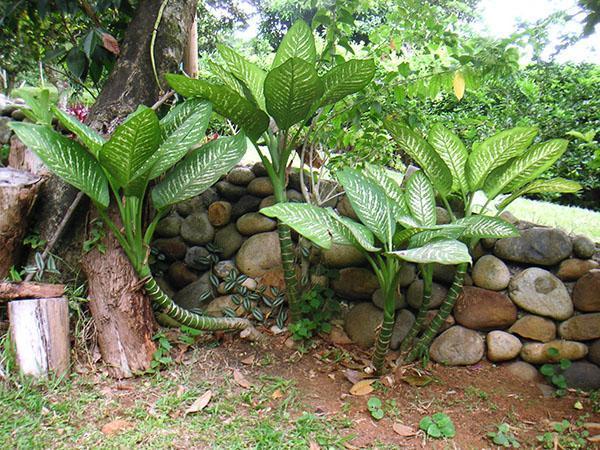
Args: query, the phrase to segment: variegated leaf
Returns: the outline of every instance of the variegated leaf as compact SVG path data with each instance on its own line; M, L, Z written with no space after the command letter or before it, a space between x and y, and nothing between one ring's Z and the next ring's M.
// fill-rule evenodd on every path
M506 130L492 136L480 143L474 146L467 162L467 180L472 191L475 191L481 188L486 178L493 169L503 164L510 159L521 154L530 146L538 131L537 128L525 127L517 127L512 129Z
M316 61L316 50L314 38L310 27L302 20L297 20L286 33L279 46L273 62L272 68L276 68L291 58L298 58L314 65Z
M211 84L201 80L193 79L181 75L171 74L166 74L166 78L170 86L177 92L186 97L199 97L211 101L213 108L216 112L229 119L241 128L251 140L256 141L267 129L269 125L269 117L252 103L227 86Z
M222 82L224 84L233 90L241 96L246 97L248 93L247 88L239 80L223 67L211 61L207 61L208 66L211 73L217 76Z
M423 228L436 225L436 213L435 194L432 186L425 174L421 171L415 171L407 181L405 194L408 207L412 215Z
M99 159L102 165L121 186L127 186L135 177L157 150L160 137L159 121L154 111L145 107L141 107L120 124L109 139L103 146L99 154Z
M466 165L468 157L468 153L466 148L460 138L441 124L435 124L431 129L428 136L428 141L441 158L446 164L450 171L453 179L452 191L460 191L465 194L469 192L469 186L466 177Z
M562 139L554 139L533 146L521 155L516 157L494 170L486 180L484 186L484 190L489 198L495 198L498 194L513 191L518 189L530 181L534 180L554 164L563 154L566 150L569 141Z
M461 236L463 238L476 238L480 239L487 238L505 238L519 236L519 230L513 225L500 218L481 215L477 215L475 216L466 217L456 221L456 224L464 226L465 228Z
M21 122L11 122L9 125L24 144L41 158L47 167L60 178L69 184L82 191L100 206L107 207L109 203L109 195L108 182L97 160L78 143L59 134L49 127Z
M170 205L177 203L192 197L202 192L215 183L222 175L226 173L238 163L244 155L247 147L246 137L241 133L233 137L221 138L213 141L195 150L190 154L152 190L152 200L155 207L159 211Z
M319 102L319 106L324 106L335 103L349 95L358 92L367 86L372 79L375 73L375 65L373 60L358 60L354 59L338 65L333 68L323 76L323 81L325 89L323 96Z
M561 178L555 178L548 180L536 180L528 184L512 194L501 202L498 206L498 210L502 210L517 198L523 195L537 193L575 193L582 189L582 187L579 183L569 180Z
M455 240L459 238L466 228L460 225L448 224L440 228L432 230L425 230L411 236L409 242L409 248L414 248L421 247L435 240Z
M393 212L391 202L384 192L381 188L359 172L352 169L345 169L339 173L337 177L340 183L344 188L347 196L354 210L362 223L368 227L381 242L390 242L394 234L396 221Z
M393 202L400 215L405 215L409 214L409 210L406 201L402 188L398 181L389 173L387 169L379 165L367 163L365 165L364 175L365 175L379 185Z
M358 223L347 217L339 215L329 209L327 211L332 218L342 226L333 236L334 243L343 244L347 243L363 249L368 252L376 252L380 250L380 248L374 245L374 235L367 227L360 223ZM343 239L339 239L338 235L342 235Z
M290 227L304 237L310 240L318 246L326 249L331 248L332 240L330 229L330 225L331 219L325 209L310 204L302 203L293 203L285 202L261 209L260 212L266 216L276 218Z
M102 146L105 142L104 138L94 130L82 123L75 117L61 110L55 106L52 106L52 111L62 125L67 129L75 134L80 140L90 151L95 157L97 157Z
M411 157L427 175L436 189L442 196L446 196L451 192L452 186L452 175L448 167L441 158L426 140L421 137L407 126L399 122L386 119L384 125L394 138L401 149Z
M249 90L252 95L254 103L262 110L265 111L265 99L263 91L264 82L266 76L266 72L256 65L252 63L229 47L217 44L217 50L225 62L230 73L243 83Z
M441 240L428 243L422 247L392 252L390 254L405 261L421 264L437 263L447 265L455 265L463 263L470 263L472 260L466 245L456 240Z
M276 121L280 129L287 129L299 122L306 120L312 105L323 93L323 85L313 65L308 63L301 59L293 57L269 72L264 82L264 91L267 111Z

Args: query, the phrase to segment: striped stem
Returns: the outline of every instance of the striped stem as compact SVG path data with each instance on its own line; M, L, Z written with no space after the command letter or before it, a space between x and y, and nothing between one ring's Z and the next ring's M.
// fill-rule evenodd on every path
M395 323L396 303L396 291L399 278L398 277L399 268L396 260L391 258L386 258L377 273L384 296L384 314L382 323L377 338L375 349L372 360L376 373L380 375L383 371L385 363L385 357L388 351Z
M438 332L452 311L456 300L463 287L466 272L468 265L466 262L457 266L457 268L452 285L447 295L438 312L429 325L416 345L409 354L406 360L407 363L413 362L416 359L426 355L428 351L431 342Z
M284 277L286 285L286 292L290 314L290 316L292 323L298 321L301 317L301 312L299 309L297 298L297 280L295 266L295 256L294 245L291 238L291 232L289 227L279 221L278 226L278 230L281 253L282 263L284 273Z
M413 341L422 328L429 308L431 297L433 280L432 282L433 270L433 266L430 264L426 264L421 267L423 282L423 298L416 319L408 333L405 337L401 345L401 352L405 352L409 349L413 342Z

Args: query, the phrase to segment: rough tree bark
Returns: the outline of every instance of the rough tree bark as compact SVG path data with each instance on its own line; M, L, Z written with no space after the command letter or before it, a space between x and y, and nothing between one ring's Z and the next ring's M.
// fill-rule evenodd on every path
M43 183L41 178L30 173L10 168L0 168L0 280L9 274L10 267L18 263L21 255L22 241L28 227L29 216L35 202L40 187Z
M108 233L104 241L107 250L103 255L94 249L83 257L82 266L88 280L88 293L90 310L96 326L100 352L111 376L119 378L128 377L149 368L155 347L152 337L155 323L150 303L144 293L137 277L126 256L112 235ZM158 87L154 77L150 55L150 45L153 29L162 1L158 0L141 1L125 35L121 53L103 90L90 112L88 122L94 128L105 134L110 134L126 115L135 110L139 104L152 105L166 87L164 80ZM154 51L158 74L176 71L182 59L189 29L196 11L196 0L170 0L164 10L158 30Z

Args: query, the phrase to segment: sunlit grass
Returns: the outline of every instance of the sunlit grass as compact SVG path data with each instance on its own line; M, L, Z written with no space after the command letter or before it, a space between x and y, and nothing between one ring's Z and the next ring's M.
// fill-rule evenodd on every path
M580 234L586 235L596 242L600 242L600 213L577 207L571 207L547 202L530 200L521 198L513 202L507 209L519 219L539 224L561 228L567 233Z

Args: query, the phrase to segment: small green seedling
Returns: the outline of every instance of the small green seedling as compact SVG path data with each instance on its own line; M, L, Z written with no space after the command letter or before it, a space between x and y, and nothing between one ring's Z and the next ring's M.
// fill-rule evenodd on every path
M497 431L488 433L487 436L491 439L493 443L506 448L520 448L520 444L513 433L510 430L509 425L503 423L497 426Z
M587 430L579 431L571 427L571 423L565 419L562 422L554 423L552 427L553 431L542 434L537 436L537 439L543 449L552 449L557 448L557 442L558 444L558 448L579 449L589 448L587 440L589 433ZM579 422L575 426L580 426L583 424Z
M545 364L540 367L540 372L551 384L557 388L556 395L561 397L566 394L567 384L566 379L563 374L571 365L571 361L567 359L563 358L559 360L558 364ZM547 350L547 354L554 359L559 358L559 353L558 349L552 347Z
M456 434L455 426L449 416L444 413L436 413L431 416L427 416L422 419L419 424L420 429L426 432L427 436L438 439L441 438L453 438Z
M384 416L384 412L382 408L382 404L381 400L377 397L371 397L368 401L367 405L370 413L374 420L381 420Z

